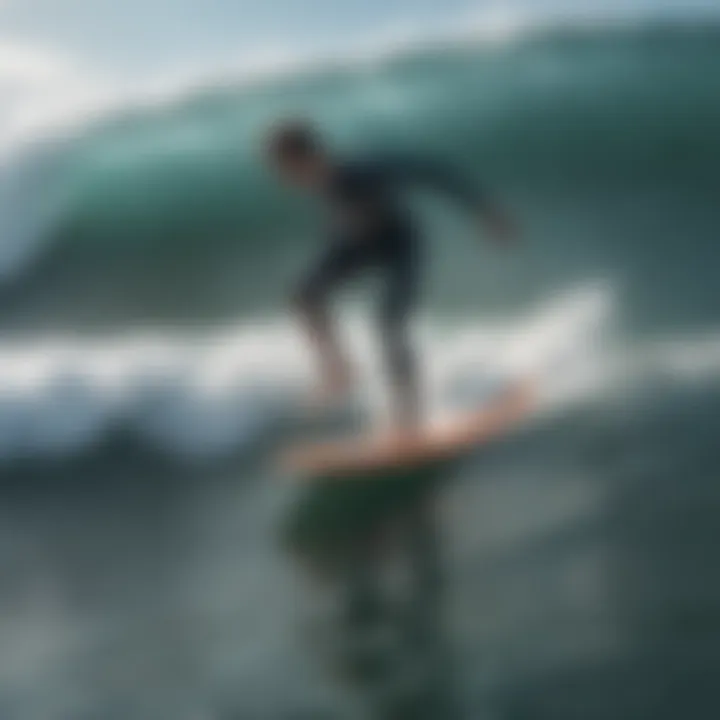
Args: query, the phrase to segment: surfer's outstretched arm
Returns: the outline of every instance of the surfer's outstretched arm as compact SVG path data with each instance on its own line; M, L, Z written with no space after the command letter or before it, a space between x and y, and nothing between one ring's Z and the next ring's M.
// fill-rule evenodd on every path
M517 233L512 219L484 188L464 177L463 173L448 164L420 157L405 157L386 160L387 172L399 181L411 184L421 185L440 192L455 200L458 204L480 220L482 224L496 240L507 242L513 240Z

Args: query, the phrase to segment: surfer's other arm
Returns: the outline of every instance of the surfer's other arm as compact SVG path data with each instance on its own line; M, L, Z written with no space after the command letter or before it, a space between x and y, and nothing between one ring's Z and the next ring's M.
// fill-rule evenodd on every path
M508 243L516 239L517 231L513 219L483 188L472 182L449 164L419 157L403 157L388 161L387 168L399 180L413 184L420 185L439 192L453 199L462 207L478 218L483 228L498 242Z

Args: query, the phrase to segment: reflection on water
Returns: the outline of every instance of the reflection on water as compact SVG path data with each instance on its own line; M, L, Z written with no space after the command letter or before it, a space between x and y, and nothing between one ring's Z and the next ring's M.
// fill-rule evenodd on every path
M464 467L435 469L423 477L388 477L318 485L301 493L285 535L313 583L332 593L340 610L337 618L314 595L328 634L343 651L329 657L331 671L364 662L365 673L344 676L344 687L359 696L366 718L466 718L639 720L705 716L718 710L713 678L720 670L718 608L720 581L712 550L720 540L716 519L720 496L716 481L720 458L714 439L719 398L716 391L686 388L684 392L653 392L644 397L618 398L605 408L548 421L499 448L492 448ZM390 627L384 641L375 641L378 627Z
M580 408L532 427L458 468L435 468L424 477L316 486L285 482L245 456L223 467L181 466L122 447L80 461L6 470L0 490L0 717L5 720L335 720L390 717L520 720L671 720L717 716L716 680L720 666L720 578L715 549L720 546L717 425L720 395L704 384Z
M366 717L391 720L449 718L460 717L454 684L452 652L444 612L444 580L436 504L437 480L449 470L444 466L422 470L387 473L373 477L335 478L313 484L293 508L286 531L288 543L317 587L334 599L331 607L324 606L325 617L320 619L319 633L325 632L323 655L328 666L356 696L356 701Z

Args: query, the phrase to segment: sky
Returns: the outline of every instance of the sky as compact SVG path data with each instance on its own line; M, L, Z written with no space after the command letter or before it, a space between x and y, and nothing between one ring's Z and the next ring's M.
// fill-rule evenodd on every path
M102 65L106 70L118 73L151 71L156 72L179 66L225 61L235 56L266 52L270 47L287 46L312 51L356 41L408 24L428 27L453 15L466 13L474 6L483 5L475 0L141 0L0 0L0 38L47 48L54 48Z
M234 58L284 46L306 51L331 49L406 30L428 30L463 22L465 18L488 16L522 11L539 13L550 8L560 13L607 12L625 12L632 8L666 11L670 8L719 8L719 0L0 0L0 48L13 45L61 55L113 75L137 75L166 72L178 67L227 62Z
M289 57L342 54L353 48L436 34L471 26L493 33L525 16L550 16L658 13L720 10L720 0L0 0L0 150L52 119L110 102L119 95L130 95L139 87L180 85L187 79L212 77Z

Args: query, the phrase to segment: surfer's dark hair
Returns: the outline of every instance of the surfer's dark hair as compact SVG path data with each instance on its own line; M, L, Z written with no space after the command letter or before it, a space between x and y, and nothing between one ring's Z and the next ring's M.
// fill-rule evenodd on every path
M316 156L322 152L322 144L318 130L308 121L295 119L282 122L273 127L268 134L266 145L269 154L274 158L281 161L297 161Z

